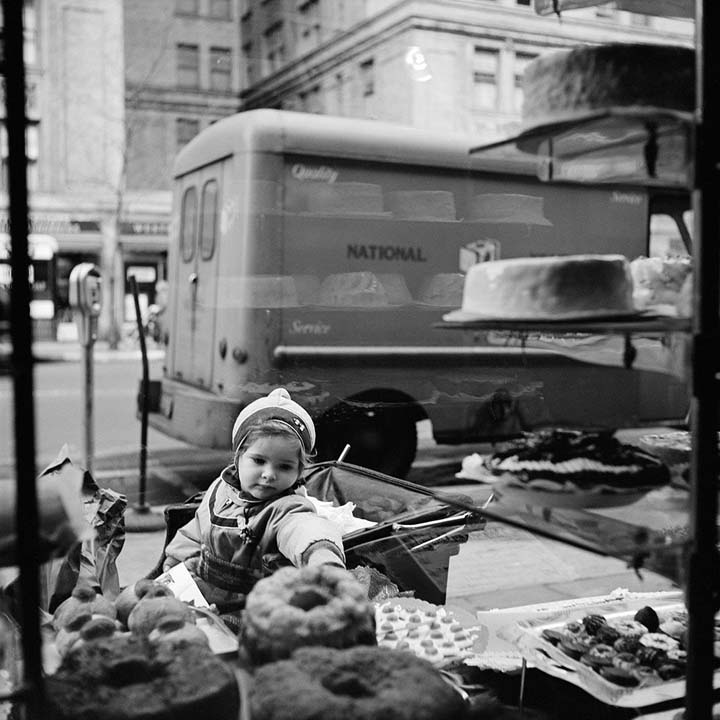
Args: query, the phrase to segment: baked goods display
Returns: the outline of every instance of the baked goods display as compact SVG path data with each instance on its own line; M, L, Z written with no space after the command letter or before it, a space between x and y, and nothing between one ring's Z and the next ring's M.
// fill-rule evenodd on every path
M691 272L692 265L691 258L686 256L668 257L639 257L631 261L630 268L633 280L633 299L635 306L639 309L657 308L659 306L666 306L665 311L674 314L677 310L681 291L686 280Z
M361 644L375 644L375 623L374 608L363 587L348 570L329 565L322 566L284 567L277 570L270 576L257 582L247 597L240 633L240 637L251 659L257 664L287 657L298 647L317 645L340 648Z
M460 621L456 614L448 609L410 598L394 598L387 601L377 603L375 611L377 642L380 647L410 652L438 666L472 656L477 650L476 644L479 638L480 630L479 626L468 625Z
M694 52L687 48L676 46L614 43L596 46L581 46L568 50L541 55L526 66L523 76L523 90L522 125L526 128L563 119L573 114L611 107L656 107L690 112L694 110L695 68Z
M393 191L385 194L385 205L395 218L403 219L441 221L456 221L456 212L454 196L453 192L438 190L409 190L405 191Z
M467 708L460 694L447 683L431 664L409 653L379 647L357 647L343 650L317 647L297 649L288 659L266 665L256 671L250 695L251 717L255 720L371 720L377 718L392 718L396 720L461 720L466 716Z
M544 198L525 194L507 193L485 193L473 196L468 205L466 220L475 222L488 223L515 223L527 225L552 226L551 221L544 216Z
M421 288L418 299L420 303L435 306L456 307L461 305L465 279L464 273L439 273L432 276L424 282Z
M376 274L366 271L331 274L324 279L318 291L318 304L333 307L382 307L390 304L387 291Z
M200 716L219 720L236 720L239 708L238 685L231 667L213 655L209 649L196 643L164 644L153 643L144 638L126 635L121 637L98 638L73 648L63 660L58 670L45 680L51 720L156 720L194 720Z
M523 439L508 443L486 458L486 468L492 475L502 477L509 484L526 489L559 494L602 494L619 495L658 488L668 483L670 478L668 469L658 458L633 445L623 444L609 432L586 432L558 429L526 435Z
M307 198L307 211L312 214L339 215L384 215L382 187L377 184L361 182L335 182L333 183L315 183L308 185Z
M560 256L517 258L479 263L469 268L465 282L461 309L444 316L447 321L490 318L514 320L554 320L626 316L636 312L632 297L633 287L628 260L622 255L569 255Z
M661 609L645 606L632 615L624 614L606 617L600 614L589 614L575 620L546 627L540 631L543 639L569 658L591 668L605 680L616 685L629 688L649 686L684 677L687 655L685 644L687 628L687 612L682 608Z

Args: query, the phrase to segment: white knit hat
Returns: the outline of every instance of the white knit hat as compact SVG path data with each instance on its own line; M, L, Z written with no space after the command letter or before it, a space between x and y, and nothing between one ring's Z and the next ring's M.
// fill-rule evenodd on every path
M306 452L311 452L315 443L316 435L314 424L310 416L305 409L291 399L287 390L283 388L277 388L264 397L254 401L245 407L239 414L234 424L232 432L232 449L234 454L253 426L270 419L281 421L288 425L297 435L301 441Z

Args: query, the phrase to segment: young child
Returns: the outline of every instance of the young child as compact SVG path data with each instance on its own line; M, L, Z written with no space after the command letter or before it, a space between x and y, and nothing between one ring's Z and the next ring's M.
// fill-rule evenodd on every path
M193 519L179 530L166 549L165 571L179 562L185 563L209 603L221 606L246 594L258 579L269 573L275 564L313 565L329 563L345 567L341 531L337 525L318 515L309 500L295 493L301 475L315 442L315 429L309 414L291 399L286 389L278 388L268 395L249 404L237 417L232 432L233 461L209 487Z

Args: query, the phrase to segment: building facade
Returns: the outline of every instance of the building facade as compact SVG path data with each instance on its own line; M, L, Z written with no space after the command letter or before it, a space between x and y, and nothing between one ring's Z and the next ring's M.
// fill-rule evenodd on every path
M468 134L483 143L516 130L522 103L522 74L528 62L543 53L583 43L631 42L693 45L693 23L618 11L608 5L565 13L560 23L555 16L537 16L530 0L298 0L244 0L241 18L243 64L245 72L241 109L272 107L347 116L372 118L438 131Z
M100 332L111 341L119 340L121 329L134 324L134 308L127 278L134 273L139 286L141 307L155 301L155 283L165 278L170 217L172 164L177 151L196 134L220 118L241 110L269 107L380 120L470 136L481 143L514 131L520 117L522 69L538 54L584 42L656 42L692 45L693 23L621 12L605 6L565 14L562 19L536 16L529 0L151 0L25 0L25 55L27 67L27 145L32 234L49 238L52 261L36 268L36 336L49 338L69 329L68 278L74 264L91 261L102 268L105 302ZM0 263L0 286L7 285L7 201L4 170L0 175ZM4 167L8 144L2 128L0 159Z

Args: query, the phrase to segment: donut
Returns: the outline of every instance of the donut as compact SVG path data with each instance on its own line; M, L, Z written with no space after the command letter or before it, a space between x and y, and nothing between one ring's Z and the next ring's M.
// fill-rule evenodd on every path
M613 665L613 660L616 655L615 649L608 645L598 643L594 645L581 657L581 661L594 667Z
M626 669L613 665L611 666L604 666L599 668L599 672L602 677L618 685L625 687L630 687L637 686L640 682L636 675L632 672Z
M654 668L666 661L667 656L665 651L656 647L649 647L641 646L636 653L636 658L639 664L642 665Z
M596 614L591 614L586 616L582 619L582 623L587 633L591 635L595 635L600 627L608 623L604 616Z
M442 677L430 663L409 653L380 647L358 646L346 649L307 647L294 651L290 658L265 664L256 670L250 692L250 716L255 720L330 720L364 718L392 718L396 720L453 720L466 716L467 710L464 700Z
M626 636L626 637L621 636L612 644L617 653L627 653L634 654L640 646L639 637Z
M620 638L620 632L615 628L608 624L604 624L599 627L595 635L599 643L610 645L614 645L614 642Z
M91 586L79 585L73 589L71 596L58 605L53 615L53 625L56 631L68 625L79 615L103 615L115 619L117 614L116 607L110 600L99 594Z
M139 600L145 598L165 596L172 597L174 593L168 586L146 578L143 578L130 585L122 589L115 600L115 605L117 612L117 619L126 626L130 614Z
M667 657L670 662L682 665L682 666L686 665L687 659L687 652L684 650L679 648L675 648L667 651Z
M626 637L637 638L648 632L647 627L636 620L618 620L611 623L612 627L618 631L621 637Z
M632 671L638 666L638 662L634 654L628 653L617 653L613 658L613 664L614 666L627 671Z
M376 644L375 619L375 606L368 598L364 588L348 570L331 565L282 567L269 576L258 581L247 596L240 631L240 639L251 660L256 664L287 658L298 647L318 645L337 648Z
M579 658L587 652L596 642L595 638L585 633L579 633L575 635L565 635L560 641L559 646L566 654L575 659Z
M657 632L659 625L659 619L655 610L651 606L646 606L637 611L633 619L646 627L649 632Z
M128 630L137 635L146 636L161 622L168 617L180 617L189 622L195 623L195 617L189 605L174 597L157 596L141 599L132 610L127 620Z
M678 640L663 633L645 633L640 639L641 646L642 645L649 648L656 648L666 652L669 650L679 648L679 642Z

